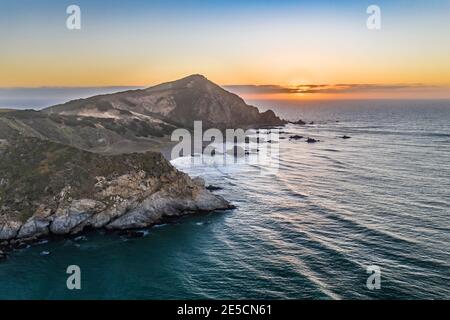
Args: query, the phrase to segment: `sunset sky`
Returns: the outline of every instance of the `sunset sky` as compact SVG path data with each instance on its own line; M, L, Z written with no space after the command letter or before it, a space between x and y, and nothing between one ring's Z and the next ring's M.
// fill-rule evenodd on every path
M347 1L189 1L106 1L84 0L59 1L0 0L0 87L51 87L148 86L198 73L248 98L313 99L332 98L450 98L450 0ZM67 30L66 25L66 7L75 3L81 7L81 30ZM381 9L381 30L370 30L366 27L367 7L376 3Z

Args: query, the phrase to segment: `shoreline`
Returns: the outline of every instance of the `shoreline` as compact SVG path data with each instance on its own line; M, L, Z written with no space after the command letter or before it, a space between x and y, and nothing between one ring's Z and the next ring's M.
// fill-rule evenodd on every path
M65 240L71 240L76 241L91 234L123 236L128 239L136 239L145 237L145 231L149 231L160 226L174 224L183 219L191 217L200 217L215 213L225 213L236 209L238 207L231 205L227 208L222 208L211 210L200 210L193 212L188 212L172 217L164 217L160 220L148 226L144 227L132 228L120 230L116 229L98 228L87 228L78 233L72 234L54 234L50 233L46 235L42 235L35 238L13 239L9 240L7 244L0 242L0 263L7 260L10 253L15 251L29 248L35 246Z

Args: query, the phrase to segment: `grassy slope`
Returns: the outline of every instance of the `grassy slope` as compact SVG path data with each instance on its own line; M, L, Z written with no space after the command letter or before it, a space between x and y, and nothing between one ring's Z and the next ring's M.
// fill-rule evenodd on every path
M168 135L172 129L166 126L156 127L146 122L135 119L121 120L93 118L89 117L63 116L55 114L48 114L31 110L13 111L0 113L0 139L4 139L19 136L25 136L36 137L73 146L86 150L116 154L136 150L159 150L164 145ZM123 151L121 145L130 147Z

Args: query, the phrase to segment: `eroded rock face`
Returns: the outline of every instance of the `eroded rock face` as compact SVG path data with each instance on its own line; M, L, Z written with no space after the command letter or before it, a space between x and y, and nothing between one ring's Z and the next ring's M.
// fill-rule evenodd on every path
M70 203L65 207L60 207L52 218L54 218L50 226L50 231L55 234L67 234L77 230L76 227L88 219L97 212L100 212L104 210L106 206L104 203L90 199L84 199L80 200L75 200Z
M4 220L2 224L2 222L0 222L0 240L8 240L16 237L20 229L22 224L20 221L16 220L12 220L8 221L9 220Z
M174 191L176 193L167 192L167 190L162 190L153 194L137 205L131 210L122 215L106 225L106 229L124 229L145 227L156 223L167 217L172 217L194 212L211 211L221 209L227 209L231 208L230 204L220 196L214 195L207 190L203 186L193 185L189 185L192 189L186 193Z
M57 157L61 155L67 160L66 150L56 148L52 143L51 152L45 149L47 142L35 148L42 154L33 155L40 161L26 162L28 171L36 167L36 174L26 178L17 167L23 159L27 159L26 148L17 160L13 162L10 169L0 173L4 175L4 179L15 181L15 185L6 185L0 190L4 196L0 208L0 240L13 242L34 239L50 234L60 235L80 233L87 228L105 228L111 230L121 230L151 226L169 217L175 217L197 212L229 209L233 207L223 198L206 190L204 180L200 178L193 179L171 166L162 156L151 153L107 157L91 154L84 155L85 151L77 151L70 153L70 158L74 163L62 162ZM37 190L32 184L35 180L43 184L45 190ZM79 172L66 173L71 166L81 168ZM34 210L30 214L24 219L30 209ZM28 206L22 205L26 201ZM61 163L62 167L56 167Z
M24 222L16 221L3 221L0 225L0 240L37 238L49 234L63 235L82 232L86 227L97 228L105 228L111 230L120 230L150 226L161 221L165 218L179 216L195 212L199 212L230 209L232 206L223 198L213 194L205 188L203 179L192 180L186 175L180 172L175 171L166 178L164 184L152 178L146 178L145 173L139 172L134 172L107 181L103 179L103 188L99 190L97 194L93 194L93 198L104 197L103 201L91 199L80 199L66 200L68 187L61 191L61 202L57 204L57 209L52 213L51 209L40 206L34 215Z
M49 227L50 221L47 219L40 219L36 217L31 217L27 222L23 224L19 231L17 235L17 238L26 238L39 237L48 234L49 232L48 225Z

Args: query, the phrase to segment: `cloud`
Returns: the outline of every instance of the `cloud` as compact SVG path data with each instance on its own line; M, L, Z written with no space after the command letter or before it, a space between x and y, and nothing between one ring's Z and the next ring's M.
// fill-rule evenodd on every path
M359 93L376 92L399 91L409 91L443 89L443 87L441 87L417 83L415 84L310 84L291 86L269 85L233 85L225 86L226 89L238 94L319 94Z

